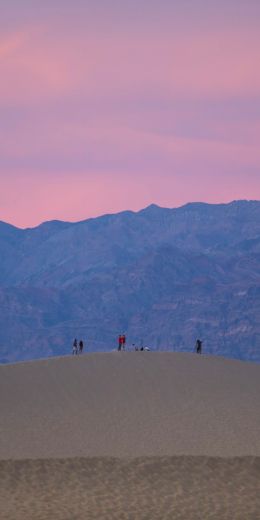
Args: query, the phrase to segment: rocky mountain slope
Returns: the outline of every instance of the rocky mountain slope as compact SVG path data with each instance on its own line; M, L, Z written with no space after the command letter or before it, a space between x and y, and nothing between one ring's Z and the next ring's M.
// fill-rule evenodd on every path
M260 361L260 201L236 201L229 204L212 205L200 203L189 204L177 209L166 209L153 205L137 213L129 211L74 223L54 221L44 223L35 228L22 230L0 222L0 360L7 361L41 357L69 352L73 337L83 337L89 350L107 350L115 347L117 334L124 330L129 344L142 342L157 350L192 350L197 335L203 339L205 352Z

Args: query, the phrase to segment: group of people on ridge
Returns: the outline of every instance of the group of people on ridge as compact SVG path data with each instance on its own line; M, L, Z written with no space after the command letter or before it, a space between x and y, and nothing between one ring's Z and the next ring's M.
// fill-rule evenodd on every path
M84 345L82 340L79 341L79 344L78 342L76 338L75 338L73 343L72 354L75 355L82 354L83 352Z
M72 353L74 355L82 354L83 352L84 345L82 340L78 341L75 337L73 344ZM123 334L118 336L118 351L125 350L126 344L126 336L127 335ZM198 340L197 338L195 346L195 350L197 354L201 354L202 352L202 342L199 338ZM140 349L134 344L133 343L133 347L135 351L141 350L150 350L149 347L145 347L141 346Z
M118 351L125 350L126 344L126 335L124 334L118 336ZM145 347L141 346L140 348L134 344L132 344L132 348L136 351L141 351L148 350L148 351L150 350L149 347Z
M124 334L118 336L118 351L125 350L126 344L126 335ZM196 340L195 348L195 352L198 354L202 354L202 341L199 339ZM134 344L132 346L135 351L139 351L150 350L149 347L145 346L147 347L141 346L140 348Z

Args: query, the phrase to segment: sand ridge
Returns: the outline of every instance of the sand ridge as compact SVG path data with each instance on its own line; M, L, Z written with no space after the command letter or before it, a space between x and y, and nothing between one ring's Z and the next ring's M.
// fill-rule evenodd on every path
M4 366L0 366L0 459L25 459L83 457L134 457L190 455L230 457L247 455L260 456L260 421L259 406L260 384L260 365L219 358L177 353L113 352L109 353L87 354L81 357L66 357Z

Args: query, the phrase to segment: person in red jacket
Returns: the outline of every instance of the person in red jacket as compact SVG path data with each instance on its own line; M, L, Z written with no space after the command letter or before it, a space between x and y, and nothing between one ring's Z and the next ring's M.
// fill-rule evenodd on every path
M122 335L119 335L118 340L118 351L121 351L122 345Z

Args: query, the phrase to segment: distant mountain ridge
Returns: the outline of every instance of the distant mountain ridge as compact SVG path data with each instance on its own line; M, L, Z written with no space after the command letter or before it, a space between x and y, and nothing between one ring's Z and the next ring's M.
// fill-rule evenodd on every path
M116 346L116 335L123 330L131 343L145 342L155 349L191 350L197 336L203 337L205 351L227 356L260 361L260 201L235 201L227 204L190 203L177 209L161 208L153 204L138 212L126 211L73 223L58 221L48 221L34 228L21 229L0 221L0 358L5 361L42 357L53 354L62 354L69 351L72 338L82 336L90 350L108 350Z

